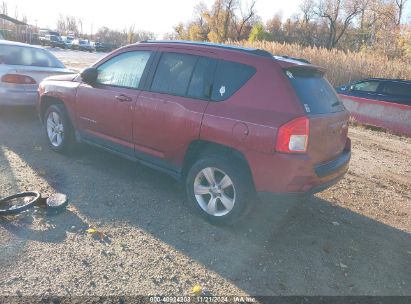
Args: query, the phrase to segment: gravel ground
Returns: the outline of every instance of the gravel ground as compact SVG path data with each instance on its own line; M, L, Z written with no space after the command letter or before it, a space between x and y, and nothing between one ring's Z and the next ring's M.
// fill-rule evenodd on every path
M411 295L411 139L359 127L351 127L350 134L353 141L353 155L349 172L339 184L315 196L299 201L281 201L269 204L257 204L256 210L247 220L233 227L215 227L192 215L184 204L183 192L178 184L165 175L91 147L83 146L71 156L63 156L49 151L39 122L32 110L4 110L0 111L0 197L22 190L37 190L47 195L57 191L65 193L71 198L67 210L58 214L51 214L39 207L17 216L0 218L0 295L7 295L150 295L157 294L190 295L194 284L200 284L208 295ZM55 53L66 62L77 62L75 68L81 68L81 56L86 56L83 66L94 61L99 55L61 50ZM88 228L94 228L98 233L87 233Z

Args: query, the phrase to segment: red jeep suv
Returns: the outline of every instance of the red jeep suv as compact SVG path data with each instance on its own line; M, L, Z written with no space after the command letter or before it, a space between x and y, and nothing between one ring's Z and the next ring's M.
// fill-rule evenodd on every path
M325 77L322 69L303 60L274 56L266 51L206 43L161 41L146 41L118 49L78 75L54 76L42 81L39 90L38 109L51 150L59 152L67 152L75 141L94 145L163 171L185 182L188 201L199 213L212 222L225 223L238 220L253 203L253 194L276 196L283 194L300 196L320 191L338 181L347 171L351 153L350 141L347 136L349 115Z

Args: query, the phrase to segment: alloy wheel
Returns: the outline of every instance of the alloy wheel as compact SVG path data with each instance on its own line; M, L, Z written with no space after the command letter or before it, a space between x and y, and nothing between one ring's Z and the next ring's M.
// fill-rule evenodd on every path
M50 143L55 147L60 147L63 142L64 138L64 127L62 119L59 113L53 111L51 112L50 112L47 118L47 133Z
M197 175L194 181L194 194L197 202L204 211L210 215L215 216L223 216L228 214L234 207L236 199L236 192L234 184L230 177L223 171L217 168L212 167L208 167L201 170Z

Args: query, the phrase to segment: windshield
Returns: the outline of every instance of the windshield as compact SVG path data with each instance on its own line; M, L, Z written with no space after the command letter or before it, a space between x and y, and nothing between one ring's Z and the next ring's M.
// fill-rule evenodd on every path
M342 103L339 99L334 89L321 72L309 69L291 69L284 72L289 79L297 94L303 106L306 113L313 114L322 114L342 111L345 109Z
M38 48L27 47L10 45L0 45L0 63L4 64L15 65L35 66L42 67L65 68L65 66L53 55L49 52L45 50Z

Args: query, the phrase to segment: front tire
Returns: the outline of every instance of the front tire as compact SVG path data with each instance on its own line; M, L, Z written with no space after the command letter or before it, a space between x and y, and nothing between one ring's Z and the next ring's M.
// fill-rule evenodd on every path
M67 153L72 150L73 144L74 134L72 126L67 113L64 106L60 104L55 104L48 107L45 113L44 118L44 123L45 131L49 147L54 151L60 153Z
M251 179L247 170L226 157L215 155L211 155L198 160L190 169L186 178L186 189L188 202L192 208L204 218L214 224L233 224L240 221L250 208L250 200L252 185Z

